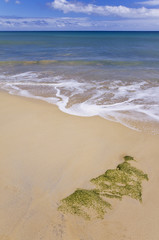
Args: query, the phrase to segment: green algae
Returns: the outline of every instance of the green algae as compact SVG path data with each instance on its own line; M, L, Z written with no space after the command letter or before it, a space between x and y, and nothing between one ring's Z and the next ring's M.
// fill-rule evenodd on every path
M121 171L125 172L126 173L130 176L133 176L137 178L139 180L137 181L142 180L148 180L148 175L143 172L143 171L136 168L130 165L130 163L126 162L123 163L118 165L117 168L118 169Z
M142 180L148 180L148 175L143 172L143 171L138 169L131 165L129 161L135 161L133 157L129 156L124 156L124 162L120 164L114 169L108 169L105 173L101 175L96 178L91 179L90 182L95 185L95 189L88 190L84 189L78 189L73 193L61 201L61 204L58 209L64 213L69 213L80 216L87 220L90 220L92 215L98 218L103 218L108 209L112 209L112 204L106 199L112 200L110 199L115 199L122 200L123 196L127 196L142 202Z
M104 174L98 177L91 180L91 183L95 184L102 194L108 194L108 197L122 199L123 196L128 196L137 200L142 201L142 180L148 180L148 175L146 174L142 171L132 166L126 161L125 160L122 164L118 165L116 169L107 170Z
M124 160L127 161L134 161L134 158L131 156L126 155L125 157L124 155Z
M107 208L111 209L111 205L109 202L105 201L100 197L100 193L98 190L94 189L93 190L77 189L74 193L69 196L61 201L62 203L62 205L58 209L66 213L77 214L75 215L81 216L87 220L91 219L90 218L88 211L89 210L93 212L97 218L103 218Z

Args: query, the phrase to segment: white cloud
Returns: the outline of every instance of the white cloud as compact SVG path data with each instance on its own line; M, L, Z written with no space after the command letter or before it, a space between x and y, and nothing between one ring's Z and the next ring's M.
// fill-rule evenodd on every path
M119 6L110 6L104 5L106 6L100 6L92 4L84 4L80 2L71 3L66 0L55 0L51 3L49 3L50 6L55 9L63 11L65 13L72 12L79 13L92 14L96 14L106 16L110 16L110 15L128 18L138 18L155 17L159 18L159 9L148 9L144 7L138 8L129 8L121 5Z
M10 2L8 1L10 0L5 0L6 3Z
M4 17L0 17L0 31L3 30L54 30L77 29L81 29L81 27L85 26L89 26L91 25L87 22L87 18L70 18L66 17L62 18L14 18Z
M100 21L89 19L91 18L73 18L69 17L55 18L18 18L0 17L0 31L5 30L3 31L9 30L7 31L16 30L43 30L41 31L50 30L98 30L105 30L109 31L122 30L120 31L127 30L140 30L138 31L145 30L152 30L156 31L159 30L159 21L156 21L156 19L131 19L123 20L125 19L117 20L100 20Z
M20 4L21 2L18 0L15 1L16 4Z
M159 0L148 0L150 1L146 1L138 2L138 4L146 5L153 6L158 6L159 4Z

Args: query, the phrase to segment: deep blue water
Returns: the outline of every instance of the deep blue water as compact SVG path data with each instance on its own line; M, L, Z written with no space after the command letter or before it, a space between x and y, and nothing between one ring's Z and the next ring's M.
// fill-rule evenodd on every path
M0 61L31 61L48 60L71 61L113 61L120 64L121 61L130 62L141 62L148 66L156 67L159 62L159 32L0 32Z

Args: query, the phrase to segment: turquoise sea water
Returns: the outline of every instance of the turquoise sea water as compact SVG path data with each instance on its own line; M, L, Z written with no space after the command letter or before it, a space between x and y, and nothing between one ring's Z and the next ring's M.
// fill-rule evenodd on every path
M61 110L70 114L82 116L92 116L97 115L111 120L120 122L130 127L136 128L136 122L142 122L142 128L149 128L156 133L159 120L159 32L0 32L0 87L12 93L41 99L57 105Z

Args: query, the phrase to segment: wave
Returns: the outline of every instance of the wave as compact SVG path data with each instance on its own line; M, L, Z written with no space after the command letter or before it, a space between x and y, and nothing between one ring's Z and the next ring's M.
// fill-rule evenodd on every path
M38 72L33 72L31 71L18 74L11 74L13 75L3 74L0 75L0 87L8 91L9 93L43 100L53 104L56 104L61 111L73 115L85 117L98 116L113 121L119 122L131 128L141 130L150 128L150 131L158 134L159 132L156 127L159 122L159 94L158 96L159 88L158 83L147 81L126 81L116 80L94 81L96 80L89 81L79 78L67 79L62 75L46 74Z

